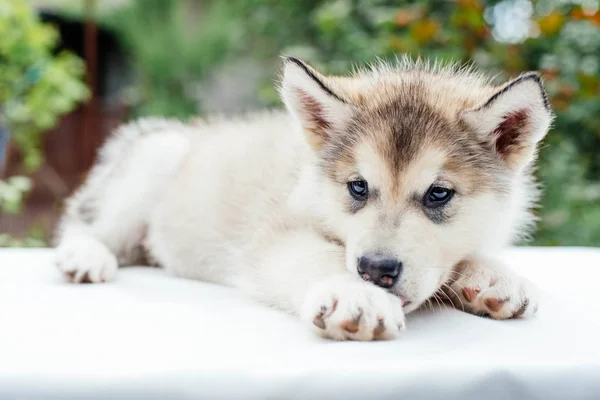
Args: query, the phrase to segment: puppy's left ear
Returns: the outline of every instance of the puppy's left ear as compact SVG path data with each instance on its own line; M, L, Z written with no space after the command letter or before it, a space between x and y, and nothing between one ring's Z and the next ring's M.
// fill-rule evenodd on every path
M280 91L283 100L289 112L300 126L308 142L316 151L334 136L344 131L353 113L353 106L335 92L335 85L330 79L299 59L292 57L286 57Z
M485 141L489 142L498 154L510 168L520 169L533 160L538 142L545 136L553 119L553 115L539 74L531 72L523 75L509 82L502 87L481 106L463 113L464 121Z

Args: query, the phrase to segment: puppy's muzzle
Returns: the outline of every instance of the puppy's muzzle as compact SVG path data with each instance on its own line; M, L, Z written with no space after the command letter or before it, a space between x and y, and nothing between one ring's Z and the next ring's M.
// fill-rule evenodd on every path
M373 283L384 288L389 288L393 286L398 279L402 271L402 263L398 260L382 254L374 253L362 256L358 260L358 265L357 269L360 276L365 280Z

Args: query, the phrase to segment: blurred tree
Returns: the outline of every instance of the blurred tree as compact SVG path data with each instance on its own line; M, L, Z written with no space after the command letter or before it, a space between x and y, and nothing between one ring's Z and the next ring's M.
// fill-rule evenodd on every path
M228 2L220 1L210 1L133 0L128 6L116 10L103 16L100 22L119 35L128 50L133 64L138 74L138 83L135 88L134 101L137 105L136 115L161 115L179 117L185 117L198 113L198 101L194 96L194 90L211 70L242 43L237 21L230 19Z
M23 152L25 166L30 170L37 168L41 163L42 157L40 149L41 134L56 125L58 118L73 109L76 104L87 97L88 91L82 80L84 72L84 63L71 53L65 52L54 55L53 51L59 39L57 31L49 25L40 23L37 17L27 2L16 0L4 0L0 5L0 92L1 115L3 124L7 126L15 143Z
M23 153L23 162L27 171L32 171L39 167L42 161L41 145L42 133L55 126L61 116L73 109L77 103L88 97L88 90L82 79L84 72L84 64L80 59L68 52L52 53L59 39L57 31L51 26L41 23L28 3L20 0L3 0L0 4L0 165L2 165L9 131L15 145ZM19 176L0 181L0 213L18 213L21 209L23 197L31 188L31 183L28 178ZM0 244L17 243L4 234Z

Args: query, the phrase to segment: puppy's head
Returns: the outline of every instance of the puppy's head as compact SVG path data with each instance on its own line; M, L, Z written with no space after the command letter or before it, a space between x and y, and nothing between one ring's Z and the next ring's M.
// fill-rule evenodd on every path
M396 66L380 65L349 77L325 76L297 58L287 58L281 88L282 97L289 111L315 153L310 202L314 205L329 231L345 243L347 268L350 272L387 289L403 298L407 311L414 309L438 290L451 277L453 270L460 262L501 247L522 233L531 220L527 211L535 199L529 168L535 157L537 144L545 135L553 118L539 76L534 73L525 74L499 87L492 85L478 73L468 69L452 67L440 68L403 60Z

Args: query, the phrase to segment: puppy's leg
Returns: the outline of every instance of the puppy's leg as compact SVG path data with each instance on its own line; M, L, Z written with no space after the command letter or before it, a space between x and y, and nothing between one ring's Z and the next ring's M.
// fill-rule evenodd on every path
M538 309L538 294L537 289L530 281L517 275L500 262L492 259L477 258L462 262L458 267L456 272L457 278L450 286L451 290L446 290L445 293L452 298L456 307L477 315L487 315L494 319L503 319L532 316Z
M100 154L100 160L91 171L86 182L68 202L57 233L57 247L55 255L55 263L67 280L74 282L106 282L115 278L118 265L127 265L138 261L149 215L158 200L167 180L175 170L187 148L186 138L174 133L155 133L148 136L130 137L128 129L140 129L143 125L135 124L123 128L124 132L110 141Z
M305 324L322 336L337 340L371 340L396 338L403 328L405 323L401 300L375 285L365 282L345 270L345 250L338 245L328 242L309 229L282 234L270 242L269 248L257 249L261 255L255 258L252 291L260 300L298 315Z
M91 282L89 283L102 282L106 282L114 279L118 266L118 262L114 253L100 240L94 234L93 229L80 221L74 219L63 222L63 236L60 241L55 252L55 265L63 274L66 280L76 283Z

